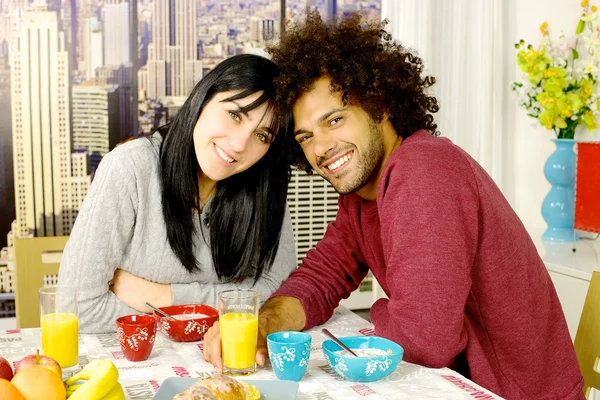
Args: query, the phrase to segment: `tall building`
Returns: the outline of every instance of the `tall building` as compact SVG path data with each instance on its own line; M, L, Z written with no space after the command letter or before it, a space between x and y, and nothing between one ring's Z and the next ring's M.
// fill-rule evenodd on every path
M130 50L130 13L128 0L106 0L103 7L104 57L104 65L117 66L124 65L131 63Z
M88 193L91 182L91 176L89 173L90 168L89 155L85 150L75 152L71 156L72 173L71 182L71 201L72 207L76 210L75 215L82 205L86 195Z
M9 123L11 116L10 87L10 71L0 64L0 121L4 122L0 127L0 248L6 245L5 237L5 233L10 230L11 224L15 217L14 211L14 193L12 145L12 138L11 127Z
M195 84L202 76L202 64L198 59L197 53L196 2L187 0L154 0L152 8L152 42L148 48L148 97L154 99L169 96L187 96Z
M137 20L135 2L131 3L127 0L105 0L102 13L103 25L103 39L104 55L103 66L100 70L96 69L90 78L101 79L96 83L101 85L114 84L119 86L120 110L119 114L120 122L117 130L114 134L118 136L137 136L137 106L136 93L137 83L131 78L136 74L137 60L131 57L137 57L137 51L133 51L132 46L137 40L137 25L131 23L133 17Z
M134 121L137 117L137 104L132 100L133 84L133 71L132 64L116 66L108 65L96 69L94 79L95 85L118 85L119 105L119 124L114 134L120 137L120 141L130 136L136 136L135 126Z
M94 78L96 70L104 65L104 37L100 21L96 16L86 18L82 32L81 50L84 52L83 63L85 70L85 75L88 80Z
M324 9L324 13L326 14L322 17L327 20L333 20L336 18L337 14L337 1L339 0L325 0Z
M78 1L68 0L47 0L49 9L55 9L60 10L60 16L62 23L62 27L65 31L69 50L71 59L71 65L75 66L77 62L78 42L78 13L77 9Z
M70 119L70 81L69 60L65 32L60 29L59 11L40 7L32 11L25 11L19 21L19 29L15 34L15 45L11 47L11 94L16 227L15 236L41 236L64 235L69 234L77 212L70 203L71 152Z
M102 33L102 27L100 18L100 14L93 0L79 0L78 15L79 26L78 27L79 47L77 64L73 66L73 70L75 67L84 74L86 79L90 79L87 75L88 69L86 64L89 60L90 52L88 48L88 44L90 40L90 32L99 31ZM104 57L103 46L99 51L99 55L103 63Z
M5 42L10 43L12 35L12 27L10 13L7 11L0 10L0 43Z
M102 158L122 140L120 132L120 103L118 85L95 85L93 81L87 81L78 85L74 85L72 94L73 100L72 112L73 118L73 148L77 151L83 150L88 153L90 170L94 171ZM77 170L74 165L73 172Z
M267 18L251 17L250 26L250 31L251 41L257 43L262 44L275 38L275 20L272 18Z

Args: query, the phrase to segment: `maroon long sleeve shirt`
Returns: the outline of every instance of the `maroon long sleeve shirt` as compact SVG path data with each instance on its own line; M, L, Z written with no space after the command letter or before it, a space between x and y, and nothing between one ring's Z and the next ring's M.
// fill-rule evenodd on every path
M355 194L340 197L338 214L315 249L311 250L301 265L273 296L284 295L299 298L307 316L307 329L327 321L342 298L347 298L371 269L389 299L377 300L371 309L371 318L377 335L391 339L404 347L406 361L430 367L453 367L482 386L508 399L583 399L583 381L560 304L547 270L525 228L489 175L465 152L448 140L420 131L405 140L389 158L382 175L376 201L365 203Z

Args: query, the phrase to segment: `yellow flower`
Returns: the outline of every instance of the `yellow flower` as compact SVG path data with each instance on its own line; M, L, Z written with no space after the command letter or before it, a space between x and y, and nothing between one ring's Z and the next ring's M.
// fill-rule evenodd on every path
M544 36L548 35L548 24L549 23L545 22L540 26L540 30L543 36L544 34Z
M553 110L556 106L556 97L555 97L544 91L540 93L536 96L536 100L539 102L541 106L547 110Z
M545 54L545 48L538 52L531 46L529 46L527 51L522 49L517 55L517 63L521 71L529 75L529 80L533 86L537 86L544 77L544 73L551 61Z
M564 68L558 67L550 67L544 71L544 77L547 78L562 78L566 76L566 71Z
M550 77L544 82L543 90L556 98L560 93L561 95L563 91L567 86L567 80L563 77Z
M585 8L585 6L586 8L589 2L589 0L583 0L581 3L581 7Z
M597 8L595 5L591 7L591 11L594 12L598 11L597 10Z
M540 123L549 130L554 127L561 128L566 128L567 125L564 119L560 117L550 110L546 110L541 113L539 119Z
M573 111L578 110L582 107L584 102L583 101L581 97L576 93L571 93L566 96L566 98L568 103L570 107Z
M544 110L541 114L539 118L540 123L547 129L549 130L553 128L554 122L554 116L552 112L548 110Z
M583 116L583 120L587 128L590 132L595 130L598 127L597 122L594 115L591 111L587 111Z
M581 84L581 89L583 96L584 100L588 99L593 95L594 91L594 84L593 80L589 79L582 79Z

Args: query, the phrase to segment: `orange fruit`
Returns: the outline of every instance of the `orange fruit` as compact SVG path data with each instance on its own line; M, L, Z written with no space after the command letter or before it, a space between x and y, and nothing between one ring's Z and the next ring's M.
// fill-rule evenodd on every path
M18 372L11 381L11 384L19 390L26 400L64 400L66 397L66 391L60 377L54 372L40 365L35 365L26 368Z
M0 378L0 399L7 400L26 400L24 396L20 393L18 389L8 381Z

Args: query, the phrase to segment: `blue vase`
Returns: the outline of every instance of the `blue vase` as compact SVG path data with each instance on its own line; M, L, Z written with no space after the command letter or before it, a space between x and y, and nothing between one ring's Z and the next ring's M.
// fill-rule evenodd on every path
M556 150L550 155L544 166L544 174L546 178L552 186L551 190L546 196L542 204L542 215L548 226L547 230L543 234L542 239L547 241L568 242L580 239L573 228L574 224L574 193L576 169L576 157L573 148L575 141L574 139L552 139L556 146Z

